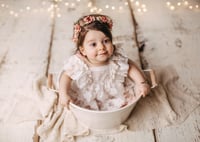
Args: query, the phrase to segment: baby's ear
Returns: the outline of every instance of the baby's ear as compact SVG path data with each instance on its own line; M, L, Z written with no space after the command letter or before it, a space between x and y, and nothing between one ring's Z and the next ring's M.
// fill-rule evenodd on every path
M83 46L79 46L79 49L82 55L85 55L85 52Z

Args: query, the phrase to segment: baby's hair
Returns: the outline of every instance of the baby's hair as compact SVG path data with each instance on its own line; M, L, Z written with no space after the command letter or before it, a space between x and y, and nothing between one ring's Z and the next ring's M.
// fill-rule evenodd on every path
M74 34L73 38L76 44L77 50L78 50L80 46L82 46L86 35L89 30L93 30L100 31L106 35L111 41L112 43L112 35L111 31L112 27L112 21L108 16L96 14L94 14L90 15L84 16L77 21L74 25ZM86 19L87 18L89 19Z

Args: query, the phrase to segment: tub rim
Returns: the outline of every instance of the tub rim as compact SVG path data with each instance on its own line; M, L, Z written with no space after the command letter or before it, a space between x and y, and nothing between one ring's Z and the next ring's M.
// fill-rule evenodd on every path
M81 107L71 102L70 103L70 107L75 107L75 108L85 112L94 113L101 114L112 113L124 110L125 109L138 102L141 97L140 95L137 99L136 97L136 100L133 102L121 108L113 110L101 110L103 111L96 110L92 110Z

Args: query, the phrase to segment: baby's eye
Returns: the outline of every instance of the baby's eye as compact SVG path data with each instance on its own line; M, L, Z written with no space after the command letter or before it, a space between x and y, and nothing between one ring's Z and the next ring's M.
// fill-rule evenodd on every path
M110 43L110 39L108 38L103 41L106 45L106 43Z
M95 47L96 47L96 43L91 43L90 46Z

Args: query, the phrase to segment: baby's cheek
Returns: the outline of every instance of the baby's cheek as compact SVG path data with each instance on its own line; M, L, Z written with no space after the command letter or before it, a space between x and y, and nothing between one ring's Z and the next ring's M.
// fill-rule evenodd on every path
M97 56L97 52L95 51L90 52L88 55L88 56L92 57L90 58L95 58Z

